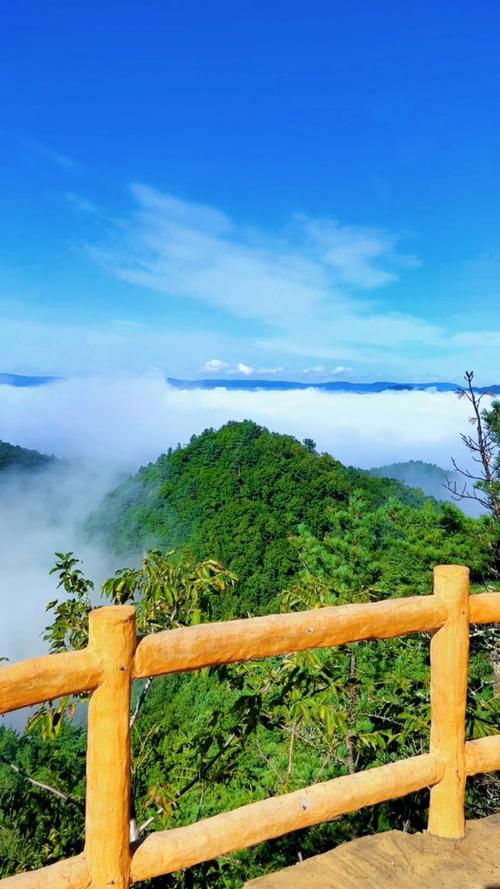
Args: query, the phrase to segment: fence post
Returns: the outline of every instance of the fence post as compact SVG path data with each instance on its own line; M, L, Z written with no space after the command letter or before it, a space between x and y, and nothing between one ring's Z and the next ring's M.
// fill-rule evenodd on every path
M447 622L433 636L431 643L431 727L430 752L442 758L445 763L445 773L443 779L431 789L428 830L435 836L449 838L459 838L465 836L464 803L466 778L465 765L465 722L468 676L469 636L469 569L463 566L441 565L434 568L434 595L444 602L448 610Z
M103 682L91 695L88 712L86 819L86 833L85 852L93 889L127 889L130 885L130 842L129 838L130 806L130 706L132 674L132 661L136 645L135 610L132 606L108 606L91 611L89 618L89 646L101 660L104 668Z

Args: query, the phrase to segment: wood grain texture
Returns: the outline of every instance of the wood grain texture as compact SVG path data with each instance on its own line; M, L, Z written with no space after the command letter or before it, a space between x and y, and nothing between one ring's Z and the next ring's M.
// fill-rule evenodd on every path
M1 880L0 885L3 889L90 889L90 875L84 854L65 860L38 870L24 873Z
M57 653L25 660L21 662L0 667L0 713L5 713L20 708L69 694L95 689L102 678L102 665L97 657L88 648L80 651Z
M444 772L444 765L433 756L428 754L317 784L302 790L243 806L236 810L218 815L188 826L150 834L133 854L131 869L132 881L138 881L173 872L236 850L242 849L289 832L330 820L339 815L392 798L397 798L440 781Z
M437 566L434 570L434 593L448 608L448 618L444 626L435 633L431 641L431 722L430 753L443 758L446 765L444 778L431 789L428 831L438 837L457 838L464 836L464 808L466 775L465 760L465 722L468 674L469 640L469 571L465 566Z
M466 742L465 749L466 770L467 776L499 770L500 770L500 734Z
M135 657L134 677L138 678L197 669L227 663L242 662L295 651L340 645L350 642L380 638L390 638L415 632L432 630L441 627L447 619L446 604L434 596L404 598L373 603L326 607L303 612L274 615L195 626L160 632L145 637L138 645Z
M500 814L482 820L467 822L464 840L447 840L434 837L427 833L410 835L399 830L365 837L340 845L336 849L275 873L248 882L245 889L500 889Z
M470 623L491 623L500 622L500 592L492 591L471 596L470 599Z
M133 654L136 646L135 609L131 606L112 606L98 609L90 614L89 633L89 646L102 658L105 677L90 699L88 714L86 827L85 849L90 872L92 889L127 889L130 884L130 756L130 706Z

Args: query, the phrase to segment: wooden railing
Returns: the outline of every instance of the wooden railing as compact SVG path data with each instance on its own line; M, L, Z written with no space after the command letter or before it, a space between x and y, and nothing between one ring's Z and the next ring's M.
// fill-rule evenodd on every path
M500 593L486 593L469 597L469 569L458 566L440 566L435 569L434 595L334 607L182 628L153 634L137 641L133 606L106 606L90 613L88 648L82 651L48 655L0 668L0 713L85 690L92 691L88 713L86 826L85 849L81 855L47 867L0 881L4 889L106 889L125 889L135 882L166 874L365 807L430 786L429 831L438 837L459 838L464 835L464 795L467 776L500 768L500 734L465 742L465 726L469 637L469 625L500 622ZM256 802L188 826L150 834L141 844L129 844L130 786L130 706L132 681L142 678L365 640L389 638L422 631L431 631L431 747L426 754L310 786L302 790Z

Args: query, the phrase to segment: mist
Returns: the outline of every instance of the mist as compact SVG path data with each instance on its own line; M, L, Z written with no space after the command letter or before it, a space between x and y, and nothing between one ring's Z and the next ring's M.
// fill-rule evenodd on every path
M276 431L315 439L320 450L328 451L344 463L367 468L397 461L419 459L450 468L452 455L465 462L467 455L460 442L460 432L467 429L468 417L467 406L452 393L393 391L372 394L330 393L316 390L286 391L183 390L171 388L159 372L142 376L90 377L75 378L36 388L19 388L0 386L0 437L7 441L64 457L106 461L114 467L132 471L139 465L152 460L178 442L184 443L207 427L218 427L229 420L251 419Z
M57 596L57 577L49 573L55 562L54 552L73 550L83 562L84 573L96 583L96 601L99 596L99 583L115 570L116 566L111 556L96 544L90 545L85 539L82 527L88 514L100 503L105 493L119 481L120 476L108 467L93 467L87 464L55 464L38 471L5 471L0 474L0 597L2 612L0 626L0 656L15 661L47 652L48 646L41 636L51 617L46 612L47 602ZM8 717L11 724L22 726L27 715L21 711Z

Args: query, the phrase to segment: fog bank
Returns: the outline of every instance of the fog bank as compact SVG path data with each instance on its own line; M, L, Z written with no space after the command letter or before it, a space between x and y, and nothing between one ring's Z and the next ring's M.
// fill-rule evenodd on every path
M286 392L209 390L180 390L171 388L161 375L152 373L144 376L77 378L31 389L0 386L0 437L7 441L61 456L107 460L117 467L133 470L141 463L153 460L170 446L185 442L208 426L218 427L229 420L252 419L275 431L293 434L299 438L312 437L320 450L327 450L343 462L366 468L400 460L421 459L449 469L452 455L465 459L459 433L467 428L468 407L452 393L391 391L374 394L327 393L313 389Z
M0 655L13 661L29 656L34 656L47 650L47 645L41 638L49 617L45 610L48 601L56 597L57 577L48 573L55 562L54 552L73 550L84 562L84 572L97 583L115 569L110 558L97 544L91 546L84 541L81 527L89 512L97 506L104 495L120 478L116 473L83 465L69 466L54 465L37 472L7 470L0 474L0 598L2 612L0 626Z

